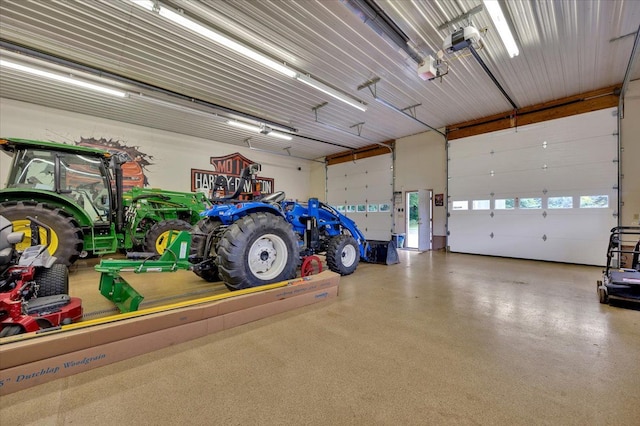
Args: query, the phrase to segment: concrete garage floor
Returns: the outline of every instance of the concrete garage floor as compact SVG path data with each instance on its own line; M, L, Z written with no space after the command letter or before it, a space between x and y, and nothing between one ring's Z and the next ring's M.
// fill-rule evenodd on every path
M286 313L2 397L0 401L0 425L148 425L171 424L208 425L374 425L476 424L639 425L640 418L640 311L598 304L594 282L601 277L601 268L433 252L422 254L401 250L401 265L387 266L362 264L354 275L341 278L339 298Z

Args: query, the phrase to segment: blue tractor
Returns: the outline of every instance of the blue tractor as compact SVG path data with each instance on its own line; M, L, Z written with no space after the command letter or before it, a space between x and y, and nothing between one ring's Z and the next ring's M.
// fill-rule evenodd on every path
M215 205L209 210L202 213L203 218L192 229L191 260L195 274L208 281L223 281L229 290L236 290L268 284L295 278L299 266L305 257L325 253L328 269L347 276L355 271L360 260L368 262L389 264L398 263L398 256L393 243L386 241L368 241L352 220L316 198L310 198L306 204L285 200L285 193L281 191L264 196L258 194L253 200L237 200L246 182L255 182L255 175L260 169L260 165L254 164L243 170L240 184L233 195L211 200Z

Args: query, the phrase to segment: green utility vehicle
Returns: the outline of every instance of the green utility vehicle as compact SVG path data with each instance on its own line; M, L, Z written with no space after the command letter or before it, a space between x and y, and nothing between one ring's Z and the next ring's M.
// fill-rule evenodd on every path
M13 222L14 231L23 231L27 235L24 241L28 245L30 234L28 216L33 216L50 227L52 231L48 250L62 263L69 265L80 257L113 253L119 250L142 250L161 254L168 244L171 231L189 230L200 218L199 213L209 208L210 204L205 195L200 193L185 193L153 189L133 188L128 192L123 191L122 161L117 156L98 149L50 142L8 138L0 140L0 149L13 157L5 188L0 190L0 214ZM44 242L47 236L43 234L39 238Z

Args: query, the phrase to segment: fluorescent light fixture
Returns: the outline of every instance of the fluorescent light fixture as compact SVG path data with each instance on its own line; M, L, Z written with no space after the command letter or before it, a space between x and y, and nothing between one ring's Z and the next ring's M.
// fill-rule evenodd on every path
M227 125L228 124L235 127L250 131L255 133L259 133L278 138L286 140L292 140L292 137L288 135L282 133L276 132L272 130L266 126L258 126L232 120L227 121Z
M299 73L295 70L256 51L244 45L233 40L218 32L199 23L194 20L163 5L160 2L151 0L129 0L133 3L140 6L149 11L155 12L174 23L192 31L244 56L249 58L291 78L294 78L318 90L352 106L362 111L366 111L366 106L362 103L308 76Z
M153 11L154 7L154 1L150 0L130 0L134 3L150 11Z
M314 88L320 91L354 107L362 111L366 111L366 106L360 102L322 83L315 80L309 76L301 74L296 75L297 80Z
M292 137L288 135L282 133L276 132L273 130L266 134L269 136L274 137L285 140L292 140Z
M215 118L220 116L216 113L203 110L173 102L156 98L142 94L137 95L139 96L130 95L130 99L137 100L169 108L175 110L208 118Z
M506 49L511 58L518 56L519 50L517 45L498 0L483 0L485 7L491 18Z
M226 123L232 126L257 133L260 133L260 127L258 126L253 125L236 121L230 120Z
M224 46L225 47L249 58L291 78L295 78L297 74L296 71L262 54L239 43L211 29L204 26L180 13L178 13L159 3L155 3L148 0L130 0L150 11L158 10L159 15L173 22L198 34Z
M127 97L127 92L113 89L103 86L85 81L36 68L15 63L4 59L0 59L0 66L9 68L57 81L104 93L119 97Z

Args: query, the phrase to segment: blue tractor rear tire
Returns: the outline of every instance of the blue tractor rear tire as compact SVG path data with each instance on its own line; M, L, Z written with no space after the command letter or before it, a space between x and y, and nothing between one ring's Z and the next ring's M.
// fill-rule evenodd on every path
M218 244L217 256L218 271L220 276L229 290L237 290L284 281L296 277L299 260L299 249L297 237L291 226L283 217L265 212L258 212L244 216L229 226Z

